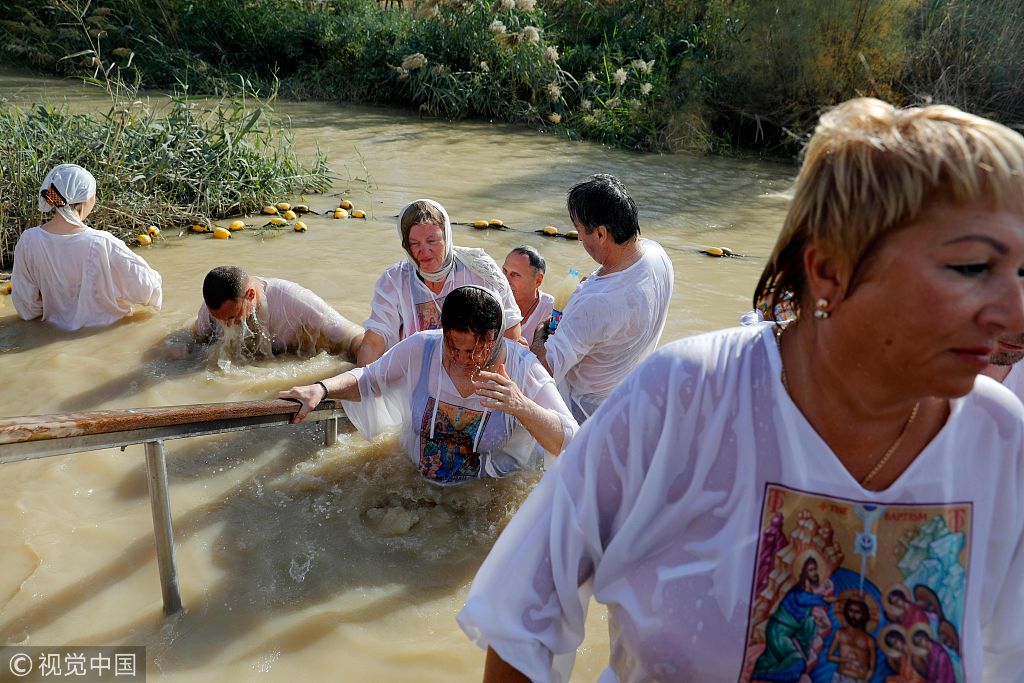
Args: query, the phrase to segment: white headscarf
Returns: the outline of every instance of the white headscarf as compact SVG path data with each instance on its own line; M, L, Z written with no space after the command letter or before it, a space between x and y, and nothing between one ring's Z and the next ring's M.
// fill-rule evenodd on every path
M40 188L39 205L40 211L45 213L55 209L66 220L70 223L84 228L88 227L82 220L72 206L86 201L96 195L96 180L90 172L75 164L60 164L52 169L47 175ZM62 197L64 204L59 206Z
M404 246L406 242L406 236L402 228L403 218L405 214L413 205L421 202L429 205L438 210L443 217L443 229L445 245L445 256L441 266L436 272L426 272L421 270L410 252L407 249L408 259L416 268L420 276L425 280L432 282L440 282L445 280L454 266L454 249L452 241L452 231L449 217L445 209L438 203L429 199L420 199L406 204L401 210L398 216L397 225L398 232Z
M452 231L449 217L445 209L438 203L429 199L419 199L405 205L398 214L397 228L401 241L405 243L405 235L402 229L402 220L406 212L414 203L423 202L437 209L443 217L443 228L445 244L445 257L441 267L436 271L431 273L423 272L407 250L409 260L423 279L432 282L443 282L449 275L457 260L488 283L488 291L492 294L497 291L501 291L503 282L507 287L507 283L501 270L490 256L482 249L477 248L455 247L452 242Z

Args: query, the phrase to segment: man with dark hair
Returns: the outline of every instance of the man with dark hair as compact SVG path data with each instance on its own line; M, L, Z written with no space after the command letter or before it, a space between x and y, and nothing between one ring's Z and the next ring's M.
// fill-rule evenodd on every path
M636 205L620 181L610 175L600 174L571 187L567 199L568 210L585 251L601 266L580 284L571 298L554 333L547 339L547 326L540 327L530 346L555 379L563 396L579 423L589 417L623 378L655 349L664 328L673 286L673 266L662 247L654 241L641 239Z
M544 258L535 248L528 246L521 246L514 249L506 256L502 269L511 289L516 302L523 316L522 327L522 337L526 339L528 344L532 341L538 325L549 318L552 313L554 300L553 296L540 290L546 271L546 263Z
M362 328L346 319L312 291L286 280L251 276L238 266L220 266L211 270L205 277L202 290L204 299L191 330L195 341L205 343L228 337L236 341L238 350L252 357L263 357L286 352L310 355L324 350L350 361L354 360L353 342L362 335Z

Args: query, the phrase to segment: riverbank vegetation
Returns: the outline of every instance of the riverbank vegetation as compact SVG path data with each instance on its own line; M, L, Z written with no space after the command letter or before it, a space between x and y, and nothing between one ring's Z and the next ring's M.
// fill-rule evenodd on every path
M900 104L943 101L1019 126L1024 120L1024 0L980 3L963 0L775 0L247 0L94 0L9 0L0 11L0 60L56 73L79 74L93 56L75 20L145 87L187 86L190 92L226 92L244 81L294 97L409 106L425 114L454 118L473 116L521 122L632 149L726 151L742 146L781 156L796 154L821 108L855 95L875 95Z
M296 158L291 132L276 119L268 103L253 96L245 82L232 89L231 97L202 99L187 97L179 87L178 93L159 97L155 106L139 95L140 71L131 68L132 56L120 63L115 49L108 53L101 46L105 37L92 17L105 18L109 13L89 14L87 6L61 5L64 19L57 37L66 41L82 40L85 47L67 58L82 60L76 68L87 69L85 80L103 89L109 98L110 108L99 114L71 112L59 104L40 104L27 111L0 101L0 268L11 268L15 243L23 230L39 222L37 207L40 181L56 163L78 163L96 176L99 201L88 222L94 228L107 230L130 244L152 224L162 231L180 231L194 225L209 226L212 220L253 212L274 199L304 192L324 192L334 179L323 155L319 154L306 166Z
M265 106L248 98L201 103L174 96L157 111L137 100L119 100L103 115L73 113L51 105L41 105L29 111L0 106L0 268L11 268L14 246L23 230L39 222L37 195L40 181L56 162L78 163L97 176L99 203L88 219L92 228L105 229L133 245L135 236L153 224L165 231L179 231L195 223L208 225L210 220L256 211L270 200L304 191L321 192L330 187L331 174L322 155L306 168L296 161L288 132L282 132Z

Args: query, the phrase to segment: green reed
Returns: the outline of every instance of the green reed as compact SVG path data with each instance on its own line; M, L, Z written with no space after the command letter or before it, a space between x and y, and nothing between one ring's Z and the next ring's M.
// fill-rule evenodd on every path
M153 106L142 101L120 102L104 114L73 113L53 105L40 105L28 110L10 106L0 108L0 263L9 268L15 243L23 230L45 220L36 208L39 185L50 168L59 163L77 163L96 175L99 203L87 222L129 241L148 225L157 225L163 232L257 210L270 201L302 192L323 192L331 186L332 176L322 153L307 167L299 163L293 150L291 133L280 128L269 107L250 98L201 102L176 95Z

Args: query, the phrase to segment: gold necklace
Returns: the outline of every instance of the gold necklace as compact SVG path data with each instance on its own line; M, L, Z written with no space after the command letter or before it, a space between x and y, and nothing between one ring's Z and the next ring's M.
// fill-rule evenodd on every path
M877 475L887 463L893 454L895 453L918 413L920 401L915 404L908 419L902 428L897 438L868 474L860 480L861 486L865 485Z
M901 444L906 434L916 418L920 405L920 400L914 406L907 420L904 424L895 440L877 462L867 475L860 479L859 483L863 486L869 482L884 468ZM776 327L775 335L780 357L781 373L781 382L786 392L792 396L788 382L785 366L782 360L781 347L782 334L790 325Z

